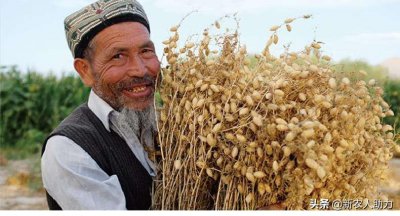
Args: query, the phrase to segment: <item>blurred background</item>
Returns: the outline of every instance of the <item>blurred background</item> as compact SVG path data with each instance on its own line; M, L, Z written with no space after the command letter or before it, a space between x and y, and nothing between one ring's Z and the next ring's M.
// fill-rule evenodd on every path
M63 23L65 17L94 1L92 0L0 0L0 197L0 209L46 209L45 195L42 186L40 170L40 149L45 138L72 110L87 99L90 90L83 85L73 68L73 59L66 42ZM273 25L280 24L287 18L311 14L313 19L294 22L292 33L280 32L280 44L274 48L273 53L281 53L286 46L293 51L298 51L314 40L323 42L323 53L332 57L332 63L339 70L353 77L361 70L367 71L364 80L376 79L378 84L384 88L386 101L390 104L395 115L382 121L394 126L399 137L400 117L400 26L396 23L400 18L400 0L296 0L219 0L140 0L149 18L151 29L151 36L156 46L158 55L162 58L163 42L170 36L169 28L179 23L185 15L193 11L197 11L185 19L181 26L180 37L195 37L216 20L225 15L235 13L240 20L239 31L242 43L246 45L249 53L261 53L270 34L268 30ZM380 190L388 194L396 209L400 209L400 160L398 155L389 164L388 180ZM235 23L230 20L222 20L220 25L235 28Z

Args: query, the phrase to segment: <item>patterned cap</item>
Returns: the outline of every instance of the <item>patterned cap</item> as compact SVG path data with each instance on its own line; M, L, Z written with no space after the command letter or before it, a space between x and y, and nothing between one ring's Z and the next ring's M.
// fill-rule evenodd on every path
M129 21L140 22L150 31L149 23L143 7L135 0L99 0L96 2L91 4L72 14L67 17L64 22L67 41L70 49L74 58L82 58L85 49L92 38L99 32L107 27L117 23Z

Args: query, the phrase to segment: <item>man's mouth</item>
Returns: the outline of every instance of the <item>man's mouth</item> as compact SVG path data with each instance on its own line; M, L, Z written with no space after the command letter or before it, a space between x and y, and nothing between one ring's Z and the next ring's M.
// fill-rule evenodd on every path
M134 87L131 89L127 89L127 91L135 93L140 92L142 92L146 90L147 86L137 86L139 87Z
M136 99L145 98L149 97L153 92L153 88L152 84L147 84L147 83L145 84L135 85L124 89L123 91L124 95L132 99Z

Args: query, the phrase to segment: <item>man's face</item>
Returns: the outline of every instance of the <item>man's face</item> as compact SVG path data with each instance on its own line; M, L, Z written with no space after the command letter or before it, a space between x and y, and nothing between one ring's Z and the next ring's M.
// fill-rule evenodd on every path
M92 87L95 92L115 109L120 110L124 108L139 110L143 110L151 105L153 101L155 88L155 81L160 70L160 63L156 55L154 45L150 38L147 28L142 24L135 22L123 22L106 28L96 35L93 39L94 50L89 61L89 69L91 72L93 81Z

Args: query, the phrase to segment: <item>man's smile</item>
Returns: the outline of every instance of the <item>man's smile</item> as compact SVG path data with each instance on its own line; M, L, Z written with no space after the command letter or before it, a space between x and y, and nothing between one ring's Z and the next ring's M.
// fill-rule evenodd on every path
M147 83L143 84L136 84L134 85L123 89L123 94L128 97L134 99L142 98L144 97L146 98L150 96L153 92L153 84L151 83Z

